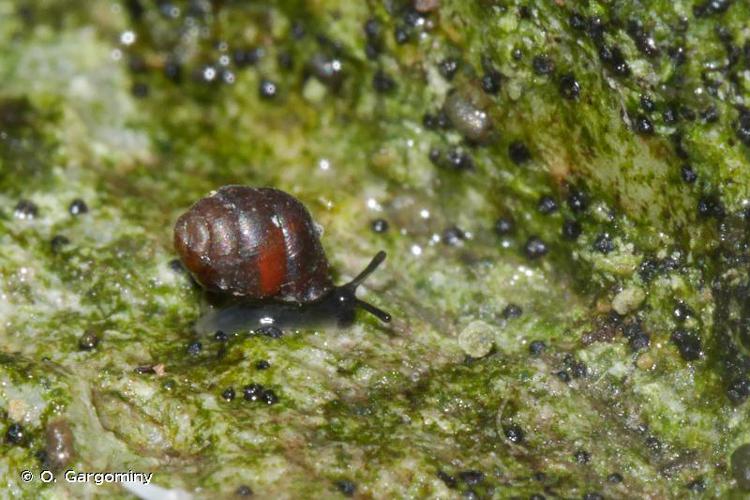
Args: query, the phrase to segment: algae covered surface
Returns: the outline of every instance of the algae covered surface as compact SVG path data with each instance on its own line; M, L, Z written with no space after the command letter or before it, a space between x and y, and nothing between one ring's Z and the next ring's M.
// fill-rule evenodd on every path
M64 472L153 472L152 483L203 499L255 493L259 497L626 498L741 497L750 484L750 459L734 451L750 440L747 407L750 365L750 7L743 1L398 0L158 1L0 1L0 467L4 497L52 498L104 495L133 498L121 485L69 482ZM199 337L192 328L206 302L200 289L176 260L171 238L174 221L194 202L226 183L279 188L301 199L324 230L321 239L338 284L352 278L381 249L389 253L385 266L370 278L359 294L395 317L388 326L363 313L350 329L306 328L277 338L251 333ZM56 483L38 479L44 469L56 473Z

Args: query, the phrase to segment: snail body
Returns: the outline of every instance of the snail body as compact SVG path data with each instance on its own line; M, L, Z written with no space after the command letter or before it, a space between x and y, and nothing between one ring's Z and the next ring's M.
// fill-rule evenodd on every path
M363 272L350 283L334 287L330 274L330 268L319 238L319 233L307 209L291 195L276 189L229 185L197 202L177 220L174 230L174 245L183 263L200 285L210 293L233 297L229 305L210 312L198 321L195 329L207 332L219 330L228 332L252 329L271 324L278 326L307 326L333 321L340 325L352 323L356 307L364 309L385 322L390 321L390 315L356 298L356 288L385 260L385 252L379 252Z

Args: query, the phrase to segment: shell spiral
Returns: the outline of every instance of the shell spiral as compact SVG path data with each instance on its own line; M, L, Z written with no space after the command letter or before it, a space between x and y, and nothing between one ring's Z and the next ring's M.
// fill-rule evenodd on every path
M203 287L212 292L227 293L253 300L271 298L305 303L317 300L332 288L328 264L316 228L308 211L297 199L282 191L270 188L256 188L232 185L223 187L213 194L198 201L177 220L174 230L174 246L188 270Z

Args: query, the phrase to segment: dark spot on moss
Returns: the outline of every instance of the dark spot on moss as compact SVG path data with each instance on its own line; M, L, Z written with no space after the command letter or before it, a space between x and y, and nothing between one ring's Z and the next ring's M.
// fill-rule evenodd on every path
M455 477L441 470L437 471L437 476L449 489L455 489L458 483Z
M495 231L498 235L502 236L506 236L511 234L514 232L515 226L513 219L509 217L500 217L495 223Z
M455 75L459 68L459 63L456 59L452 58L447 58L438 63L438 68L440 73L446 80L451 81Z
M89 351L95 349L98 345L99 341L99 337L94 330L88 330L83 333L79 339L78 344L80 350Z
M409 41L410 37L409 30L404 26L397 26L394 30L394 38L397 44L401 45L405 44Z
M8 428L5 435L5 439L8 444L15 445L20 445L24 443L26 438L26 434L24 428L20 424L16 423L12 423Z
M689 184L694 184L697 179L697 173L693 170L692 166L688 164L684 164L681 168L681 177L683 181Z
M388 222L384 219L380 218L381 219L376 219L372 221L371 226L372 231L379 234L385 233L388 230L389 226Z
M275 392L271 389L267 389L262 391L261 398L264 403L268 405L272 405L277 403L279 399Z
M571 100L575 100L579 97L581 88L579 83L576 79L574 73L568 73L561 76L559 82L559 90L561 95L566 99Z
M192 356L196 356L199 355L202 350L202 343L198 341L189 344L187 349L187 353Z
M520 444L524 441L525 435L524 431L518 424L512 424L504 427L504 435L511 443L516 444Z
M623 77L629 76L631 72L628 63L627 63L621 50L618 46L614 46L610 47L605 45L602 45L599 50L599 56L604 65L610 69L615 75Z
M442 234L441 241L445 244L449 246L455 246L459 245L462 241L466 239L466 235L464 231L457 227L453 226L446 229Z
M503 76L499 71L490 69L482 76L481 83L482 89L488 94L492 95L496 95L500 91L502 83Z
M577 31L584 31L587 27L587 22L584 16L579 13L575 11L570 14L568 21L571 28Z
M574 454L574 458L576 462L577 463L583 465L590 463L591 457L590 453L588 451L584 450L577 450Z
M252 383L247 385L243 388L243 396L245 400L253 402L259 401L261 398L265 389L262 385L256 383Z
M214 336L214 340L218 342L226 342L228 339L228 335L224 332L220 330L219 330L215 332Z
M750 381L746 378L737 378L728 383L726 390L727 396L731 402L737 405L745 401L750 394Z
M276 83L272 81L267 79L263 79L260 83L259 88L259 94L262 99L270 100L276 97L278 93L278 87Z
M580 223L574 220L570 219L566 219L563 221L561 233L563 237L567 240L573 241L577 240L582 233L582 227Z
M653 135L654 131L653 125L649 119L644 115L637 115L635 122L635 128L636 132L642 135Z
M567 384L570 380L570 376L567 371L563 370L561 370L555 373L555 374L557 378L561 381Z
M642 95L639 102L642 110L647 113L650 113L656 110L656 105L652 99L652 98L646 95Z
M235 491L235 495L241 497L245 497L254 495L252 490L249 486L245 485L240 485Z
M137 82L132 85L131 90L132 95L137 98L144 98L148 97L149 93L149 86L142 82Z
M221 395L222 399L226 401L232 401L235 397L235 392L234 388L230 387L224 390Z
M582 191L572 187L569 191L567 199L567 203L570 209L575 213L579 213L583 212L588 208L589 204L588 196Z
M88 212L88 208L85 202L82 199L78 198L72 201L68 208L69 213L75 216L84 214Z
M682 329L677 329L672 334L670 338L671 340L677 347L683 360L688 361L694 361L700 358L702 354L702 344L699 336L694 332Z
M588 492L583 495L582 499L585 500L604 500L604 497L600 494L596 492Z
M509 304L503 309L502 314L503 318L507 320L517 318L522 316L523 312L522 308L519 306L513 303Z
M623 481L623 477L620 473L614 472L616 473L612 473L607 476L607 482L614 484L618 484L622 482Z
M700 493L704 492L706 488L706 484L704 478L697 478L687 484L686 486L689 491L696 493Z
M534 340L529 345L529 352L534 356L538 356L545 350L546 346L545 342L540 340Z
M553 73L555 69L555 65L553 60L549 56L545 55L538 55L533 58L532 63L533 70L536 74L541 76L548 75Z
M736 482L739 488L745 491L750 491L750 444L743 444L735 449L731 456L731 467L732 475Z
M350 480L345 479L339 480L335 482L336 488L345 496L349 497L353 496L356 490L356 484Z
M539 200L537 204L537 209L541 214L546 215L552 214L558 210L558 206L555 199L548 195L543 195Z
M511 160L514 163L518 165L522 164L530 160L531 156L530 152L525 144L520 141L514 141L509 145L508 149L508 153Z
M255 367L258 370L264 370L269 369L271 365L269 361L265 360L260 360L256 362Z
M485 476L483 472L475 470L468 470L459 472L458 476L461 481L470 486L475 486L481 484L484 480Z
M548 253L548 248L546 244L542 239L536 236L529 237L524 246L524 252L527 257L532 260L537 259L542 257Z
M37 217L39 212L38 206L34 202L24 199L20 199L17 203L14 208L14 217L23 220L33 219Z
M593 246L595 250L603 254L607 254L611 252L615 249L615 244L610 234L605 232L599 234L596 238Z
M61 235L56 235L50 240L50 245L51 251L55 254L60 253L63 249L63 248L71 243L69 239L65 236Z
M699 216L703 218L722 218L724 215L724 205L718 197L711 195L700 197L697 204L697 211Z
M268 325L257 328L254 332L257 335L265 336L276 339L283 337L283 331L279 328L275 326L271 325Z

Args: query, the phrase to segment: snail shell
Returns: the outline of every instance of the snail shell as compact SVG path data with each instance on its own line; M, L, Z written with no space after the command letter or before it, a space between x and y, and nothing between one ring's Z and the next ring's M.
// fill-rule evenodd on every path
M328 262L319 239L319 233L308 211L297 199L278 189L229 185L198 201L178 219L174 231L174 245L182 261L198 282L208 291L228 294L253 300L259 300L272 297L286 301L304 303L316 301L333 288Z

